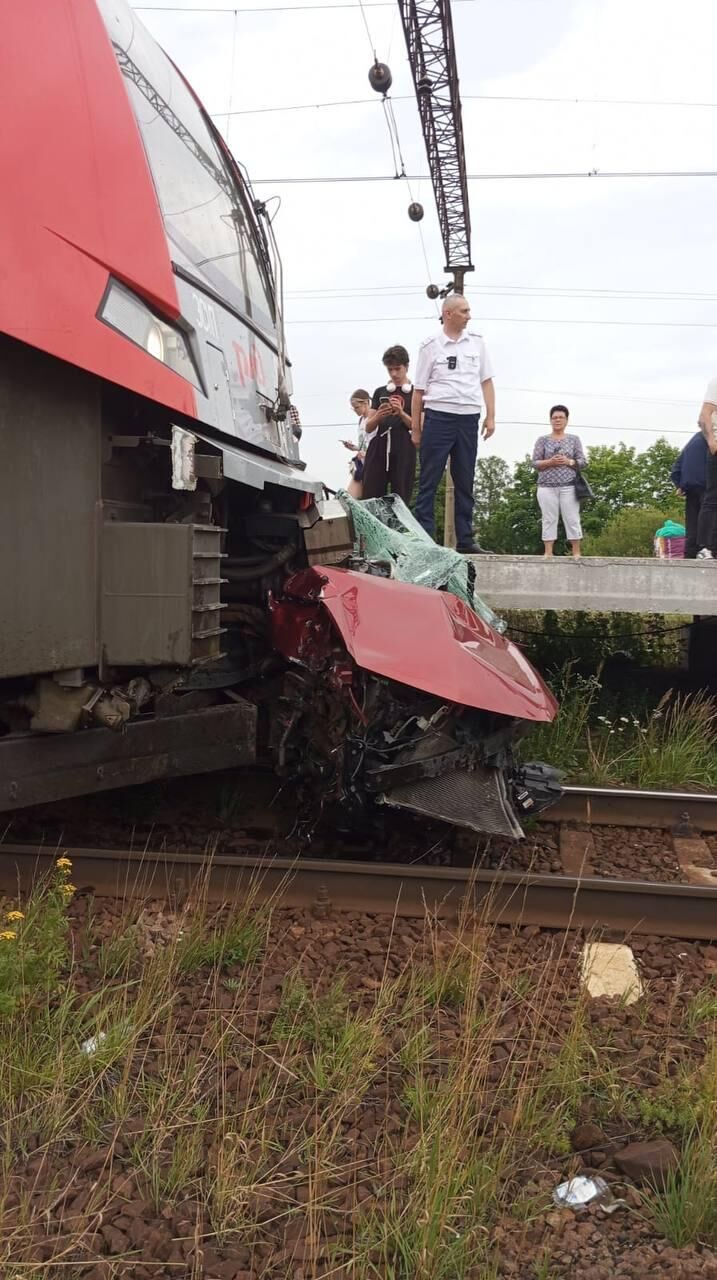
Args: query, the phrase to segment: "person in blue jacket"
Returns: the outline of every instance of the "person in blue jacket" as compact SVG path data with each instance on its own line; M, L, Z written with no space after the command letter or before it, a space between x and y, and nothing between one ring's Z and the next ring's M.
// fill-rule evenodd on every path
M697 432L685 445L670 471L670 478L680 495L685 497L685 525L686 533L685 558L696 558L698 549L697 534L698 521L706 488L706 474L709 451L703 432Z

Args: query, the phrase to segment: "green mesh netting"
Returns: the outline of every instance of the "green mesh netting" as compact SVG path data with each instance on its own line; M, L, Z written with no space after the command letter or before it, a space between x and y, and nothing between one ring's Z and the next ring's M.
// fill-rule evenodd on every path
M355 552L367 559L389 561L392 566L392 576L398 580L435 589L445 588L466 602L481 619L501 634L506 630L506 625L480 597L475 590L476 572L474 563L450 548L438 546L418 523L397 494L358 502L341 489L337 495L352 519L356 539Z

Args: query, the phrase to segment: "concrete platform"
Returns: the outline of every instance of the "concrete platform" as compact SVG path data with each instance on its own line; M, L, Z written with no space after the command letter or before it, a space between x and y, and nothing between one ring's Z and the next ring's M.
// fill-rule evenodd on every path
M588 610L606 612L651 613L697 616L717 616L717 561L698 561L589 557L575 561L570 557L557 557L480 555L472 557L476 570L476 584L479 595L497 611L512 609Z

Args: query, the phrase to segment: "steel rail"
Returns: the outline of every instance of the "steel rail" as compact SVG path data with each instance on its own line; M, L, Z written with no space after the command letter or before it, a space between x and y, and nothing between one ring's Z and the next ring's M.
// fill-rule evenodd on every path
M668 829L677 826L684 830L690 827L698 831L717 832L717 794L669 791L651 791L581 786L567 786L560 801L540 814L539 821L546 822L582 821L598 826L606 825L647 827Z
M717 939L717 888L683 885L452 868L245 856L157 853L135 850L88 849L62 845L52 848L4 843L0 860L0 889L28 888L38 876L49 871L59 853L73 860L73 878L79 890L127 898L164 897L181 903L193 888L200 888L212 902L225 902L233 899L310 909L321 915L335 909L422 917L427 913L454 921L468 914L483 923L511 924L656 935L707 940Z

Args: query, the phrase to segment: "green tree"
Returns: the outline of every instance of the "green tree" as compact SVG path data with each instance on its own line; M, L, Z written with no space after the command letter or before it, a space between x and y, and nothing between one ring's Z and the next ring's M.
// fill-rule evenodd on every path
M502 554L538 554L542 549L536 491L536 473L528 457L514 466L512 479L505 489L503 501L495 504L490 515L486 517L482 512L479 498L477 502L477 530L480 542L487 549Z
M474 497L477 517L483 521L490 521L504 504L506 500L506 495L511 483L511 469L504 460L496 456L478 459L474 485Z
M664 438L660 438L642 453L637 455L636 462L638 470L637 482L639 504L647 506L652 505L662 508L674 504L675 490L670 478L670 471L680 452L679 447L669 444Z

